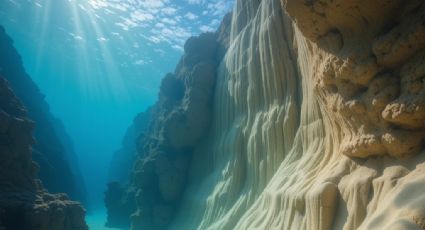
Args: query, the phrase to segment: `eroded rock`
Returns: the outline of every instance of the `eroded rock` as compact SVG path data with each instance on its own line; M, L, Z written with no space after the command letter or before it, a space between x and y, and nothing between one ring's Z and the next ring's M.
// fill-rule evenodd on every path
M341 146L341 151L348 156L362 158L372 156L389 155L399 158L410 156L422 150L424 139L425 113L423 83L422 79L425 75L423 71L424 49L424 5L417 1L412 1L405 5L403 1L376 1L366 4L359 1L342 2L336 1L312 1L308 2L295 0L281 2L287 11L303 34L327 52L320 59L321 63L315 77L317 81L316 88L319 92L325 91L324 101L328 104L329 110L336 113L335 117L342 116L344 126L350 129L349 134L345 136ZM406 136L412 138L407 142Z
M88 228L85 222L85 211L79 202L70 201L66 194L49 194L43 187L41 183L36 176L38 169L38 165L32 161L31 147L34 143L32 132L34 128L34 122L29 119L26 114L26 109L16 97L5 79L0 76L0 126L2 130L0 134L0 227L6 230L19 229L49 230L53 229L62 230L86 230Z
M225 50L228 46L229 24L223 24L218 33L210 33L202 34L198 37L190 38L185 45L185 53L181 59L174 73L167 74L161 84L158 101L152 109L152 119L146 134L138 139L138 147L139 155L134 167L131 184L126 194L118 196L121 200L117 206L123 207L133 198L136 202L136 207L132 209L131 222L132 229L165 229L173 219L187 181L187 173L193 149L204 137L210 126L211 118L212 99L216 80L216 70ZM111 197L114 190L111 185L107 192L107 197ZM110 213L114 212L120 208L109 206Z
M48 190L56 193L67 193L74 199L85 202L85 189L81 174L78 167L78 161L71 142L60 120L54 117L51 113L45 97L31 78L25 71L21 58L14 46L13 41L6 33L3 27L0 25L0 74L6 79L16 95L23 103L27 111L28 115L35 123L33 134L35 141L32 147L32 159L40 165L39 172L39 176ZM67 180L62 179L67 177Z

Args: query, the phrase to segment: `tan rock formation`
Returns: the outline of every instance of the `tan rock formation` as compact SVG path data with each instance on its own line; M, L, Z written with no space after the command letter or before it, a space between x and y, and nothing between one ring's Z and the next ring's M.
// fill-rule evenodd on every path
M177 217L172 224L173 229L424 229L425 197L423 190L425 186L424 123L425 119L424 106L425 5L424 1L394 1L390 0L368 1L329 1L279 0L247 1L237 0L232 21L230 47L220 66L216 90L212 128L207 137L195 148L189 184Z
M224 55L217 70L211 128L199 136L198 116L190 116L180 98L186 98L188 102L197 98L182 90L181 78L170 75L163 82L165 97L178 99L166 101L171 108L168 119L160 118L158 122L168 121L155 127L165 133L156 143L165 143L173 148L192 147L193 152L190 164L189 177L182 201L176 198L183 190L176 162L178 155L164 148L161 155L151 151L149 155L141 156L144 164L136 165L134 188L160 194L162 201L178 201L175 210L158 202L153 205L143 196L139 196L137 218L139 213L149 213L153 222L162 223L167 219L167 224L159 227L174 229L305 229L314 230L337 229L425 229L425 156L424 152L425 122L425 0L379 0L375 1L343 0L236 0L231 25L229 36L228 49L220 49ZM178 70L195 69L191 63L198 58L194 55L178 66ZM153 227L145 222L137 222L133 229ZM147 189L157 182L157 190ZM200 50L194 42L194 52ZM177 116L183 110L183 116Z

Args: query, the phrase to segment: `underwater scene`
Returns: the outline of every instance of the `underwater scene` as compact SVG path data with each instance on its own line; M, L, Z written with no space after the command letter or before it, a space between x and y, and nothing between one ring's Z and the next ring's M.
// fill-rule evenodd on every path
M382 230L425 230L425 0L328 1L324 0L0 0L0 230L246 230L298 229L307 230Z
M147 128L150 115L145 112L157 101L161 81L167 73L173 72L184 51L185 40L205 32L215 32L220 25L222 17L232 9L234 1L226 0L208 1L180 0L140 0L136 1L100 0L1 0L0 5L0 30L1 52L0 75L16 96L26 110L25 117L34 123L32 134L36 142L24 147L32 146L32 158L38 165L38 172L33 177L41 179L44 188L51 193L66 193L70 199L82 203L87 212L87 223L91 229L105 229L106 215L104 196L108 182L119 182L123 185L129 183L136 154L136 140ZM45 229L60 229L54 226Z

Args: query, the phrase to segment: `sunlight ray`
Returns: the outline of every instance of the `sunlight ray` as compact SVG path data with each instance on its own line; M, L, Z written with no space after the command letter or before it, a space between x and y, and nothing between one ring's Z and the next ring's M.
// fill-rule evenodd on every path
M51 1L53 0L45 0L44 5L41 10L38 7L34 7L33 10L34 10L41 13L36 13L36 17L33 19L37 21L41 19L41 24L38 25L33 27L37 32L39 34L37 50L37 56L36 60L35 69L36 73L39 73L42 65L43 57L47 49L46 48L47 44L46 43L47 40L46 37L48 34L48 27L50 22L51 8Z
M219 21L223 15L215 15L215 6L203 1L195 5L187 3L188 0L12 0L0 1L0 24L14 41L14 46L21 56L21 60L29 77L34 83L39 94L33 100L44 100L41 106L49 115L45 118L29 114L30 118L34 118L36 134L51 128L53 130L44 141L42 136L34 136L38 143L46 142L51 151L47 157L56 157L71 163L70 168L80 170L74 175L82 177L74 178L61 174L61 170L68 166L58 167L54 162L50 165L58 172L51 173L65 180L57 182L64 191L54 190L51 191L69 193L72 200L83 201L88 215L86 220L91 229L103 229L106 210L103 201L103 195L110 180L109 173L114 152L120 148L128 127L138 114L154 104L157 98L161 82L166 73L175 71L174 67L181 57L185 40L190 36L199 34L201 25L210 28L219 26L217 24L211 25L211 21ZM79 189L83 190L84 182L87 186L87 192L81 191L82 197L72 197L73 187L67 184L74 180ZM40 179L47 182L45 171L47 167L41 161L40 168ZM68 148L71 155L60 155L61 146ZM34 156L44 157L43 152L35 148ZM57 132L62 125L65 133ZM49 139L61 139L57 143ZM213 2L234 0L212 0ZM51 187L45 186L50 191Z
M78 81L81 88L82 86L82 93L84 96L84 98L90 98L90 93L92 89L93 84L89 83L91 78L90 76L91 68L89 58L87 43L87 37L84 32L83 23L80 17L80 12L78 9L77 2L73 1L69 2L70 7L73 24L74 33L82 38L81 42L77 43L77 57L73 57L76 58L81 59L80 65L78 69L79 74L78 75Z
M126 88L123 83L123 76L119 69L116 65L118 62L111 53L108 45L106 40L98 40L101 38L105 38L105 34L103 29L99 25L96 20L93 14L89 13L89 21L93 30L95 34L96 42L96 46L100 49L100 53L105 64L103 67L106 73L103 77L106 82L106 85L103 90L105 94L111 91L115 95L113 99L118 99L116 98L124 99L128 99L128 94ZM110 89L114 88L114 90Z

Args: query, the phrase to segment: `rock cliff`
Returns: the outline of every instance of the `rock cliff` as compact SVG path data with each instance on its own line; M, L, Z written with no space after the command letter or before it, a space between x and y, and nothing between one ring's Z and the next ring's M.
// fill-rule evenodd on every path
M45 100L43 95L38 88L25 71L20 56L13 46L13 42L6 33L3 27L0 26L0 49L2 53L0 55L0 75L2 75L8 80L13 91L26 107L28 111L28 115L35 123L34 134L36 141L33 147L33 158L40 166L39 175L44 185L51 192L63 192L69 194L71 198L84 201L85 192L83 180L79 170L76 155L73 150L72 144L61 122L50 113L48 104Z
M122 141L122 145L120 149L115 152L112 158L109 170L109 181L114 182L118 182L122 184L128 184L130 177L132 168L137 155L137 145L142 142L147 132L149 123L151 119L151 109L147 109L147 111L139 113L134 119L132 125L128 128Z
M28 118L26 109L15 95L6 80L0 75L0 229L9 230L49 230L53 229L62 230L83 230L88 229L84 221L85 211L78 202L70 201L66 194L50 194L45 190L36 176L39 167L36 163L32 161L32 151L31 146L35 143L32 134L35 123Z
M158 118L151 123L150 131L145 139L140 151L140 156L135 165L133 175L131 187L136 203L136 210L132 216L132 229L165 229L172 219L186 184L187 173L194 145L204 136L210 125L211 113L211 103L216 74L215 70L217 65L215 60L218 44L216 34L210 34L204 34L199 37L188 40L185 46L185 55L182 59L174 74L168 74L162 82L160 91L159 100L153 111L153 116Z
M122 141L122 146L119 150L115 152L112 158L109 170L109 183L108 183L104 201L108 211L108 216L106 225L110 227L115 227L128 228L130 224L130 216L135 209L134 199L126 195L126 189L131 182L130 177L135 161L138 155L137 152L138 145L142 145L147 134L152 115L151 112L151 107L147 111L140 113L134 118L133 123L127 130Z
M425 82L425 1L380 0L374 1L236 0L227 40L228 48L223 49L217 63L204 76L214 72L215 86L211 98L207 89L202 91L207 101L201 101L208 114L195 114L190 112L190 101L198 101L199 95L191 95L191 90L201 86L188 87L186 79L183 84L179 73L195 72L202 64L195 62L208 48L204 42L201 47L193 39L188 41L185 54L175 73L164 78L152 126L151 139L146 141L133 172L133 181L129 194L133 193L136 206L132 218L133 229L378 229L423 229L425 225L425 196L422 189L425 185ZM217 43L220 39L214 38L209 43Z
M148 128L143 136L137 140L137 157L131 177L130 185L126 188L117 183L110 183L105 194L105 203L108 210L108 226L124 227L129 225L134 229L166 229L174 217L176 211L179 207L183 191L186 186L189 167L194 148L198 142L204 138L210 127L212 110L212 101L219 62L223 57L228 45L230 18L229 14L218 32L202 34L198 37L192 37L186 43L184 48L185 52L174 72L165 76L161 84L158 101L150 110L151 117Z
M425 185L424 168L424 129L421 123L425 117L422 113L424 97L423 86L424 24L424 1L418 1L317 1L283 0L243 1L236 1L232 25L230 47L221 65L215 96L213 127L204 143L197 145L192 163L191 177L181 209L172 226L176 229L332 229L422 229L424 225L424 210L425 198L420 189Z

